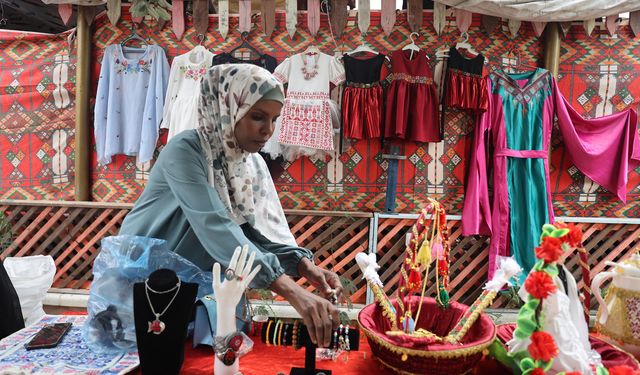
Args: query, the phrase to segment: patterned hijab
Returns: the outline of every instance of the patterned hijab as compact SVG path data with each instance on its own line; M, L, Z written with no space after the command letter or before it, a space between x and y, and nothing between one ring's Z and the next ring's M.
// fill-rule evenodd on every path
M248 223L273 242L296 246L295 240L290 231L275 188L266 163L259 154L246 152L239 147L234 132L236 123L247 114L251 107L273 89L283 90L281 84L265 69L250 64L227 64L212 67L202 79L201 92L198 104L198 132L209 168L209 182L217 191L231 218L238 224Z

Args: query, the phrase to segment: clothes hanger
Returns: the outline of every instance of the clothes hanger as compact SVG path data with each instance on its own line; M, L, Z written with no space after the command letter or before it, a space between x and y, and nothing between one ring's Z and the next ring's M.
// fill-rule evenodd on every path
M204 34L197 34L195 39L199 40L198 44L190 51L190 57L194 57L194 55L197 59L198 57L202 57L204 53L206 50L203 44L204 44L205 36Z
M316 54L320 53L320 52L319 48L315 45L314 44L310 44L307 48L307 49L302 53L311 55L312 54Z
M461 33L461 36L462 40L457 43L455 47L457 49L466 49L468 53L472 54L472 55L476 56L479 54L473 47L469 42L468 44L469 35L467 31Z
M147 41L141 36L137 33L137 31L135 27L135 23L132 23L131 30L131 34L121 42L121 47L126 47L126 44L131 41L136 41L134 40L140 41L141 45L139 48L146 49L148 45ZM138 48L139 47L132 47L134 48Z
M347 52L347 55L351 55L360 53L364 53L366 52L374 54L378 54L378 52L369 47L366 42L366 35L364 32L362 35L362 40L360 45L353 50L349 52Z
M263 57L263 53L250 44L247 39L249 32L244 31L241 35L242 43L238 46L232 49L228 54L232 54L238 50L243 49L247 49L251 51L256 53L259 57Z
M419 53L420 49L415 43L415 39L414 41L413 36L414 34L419 37L421 35L420 34L416 32L412 32L409 37L411 41L411 43L406 45L402 48L403 52L405 50L411 50L411 53L409 59L413 59L413 53L418 51Z

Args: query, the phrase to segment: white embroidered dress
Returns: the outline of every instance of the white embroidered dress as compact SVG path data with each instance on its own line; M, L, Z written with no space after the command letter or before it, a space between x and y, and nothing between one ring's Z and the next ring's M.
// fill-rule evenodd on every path
M283 144L330 151L334 149L330 107L329 103L330 83L338 85L345 80L345 72L342 63L335 57L322 53L315 54L298 54L284 60L275 70L274 76L283 83L288 83L287 94L281 116L282 119L277 141ZM303 68L309 73L317 70L315 76L305 79Z
M167 141L169 141L172 137L185 130L194 129L197 127L197 106L200 93L200 86L201 78L211 66L214 54L207 50L201 46L197 46L194 50L175 57L172 63L169 78L169 83L166 95L163 116L161 128L169 129Z

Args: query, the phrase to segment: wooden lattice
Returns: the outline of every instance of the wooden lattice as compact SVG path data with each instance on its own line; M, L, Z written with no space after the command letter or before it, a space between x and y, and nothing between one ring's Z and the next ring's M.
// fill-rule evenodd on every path
M104 237L117 234L122 221L133 205L67 202L0 201L0 211L4 212L12 226L14 241L0 253L0 257L37 255L41 254L53 256L57 269L53 287L62 288L87 289L92 279L92 264L99 251L100 240ZM377 222L370 213L287 211L287 219L299 245L310 249L321 266L333 270L356 285L356 290L352 297L352 303L365 303L366 288L354 259L357 252L368 252L370 239L378 240L376 250L381 267L380 274L387 293L393 294L397 284L398 272L404 251L406 234L414 223L414 219L407 219L379 217ZM448 220L451 244L450 288L452 298L463 303L470 304L477 298L487 277L488 239L480 236L462 237L460 220ZM629 224L579 223L584 233L584 244L588 253L591 279L606 268L605 261L619 261L640 250L640 224ZM565 264L579 282L579 287L584 289L578 255L568 256ZM496 300L493 307L508 307L511 299L504 295ZM427 293L433 296L435 287L431 285ZM302 279L299 283L312 290ZM591 309L597 308L593 299ZM434 280L433 270L429 279Z

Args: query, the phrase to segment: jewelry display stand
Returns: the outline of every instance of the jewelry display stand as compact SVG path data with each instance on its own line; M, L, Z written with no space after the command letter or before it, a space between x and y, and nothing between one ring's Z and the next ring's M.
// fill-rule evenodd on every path
M316 352L317 346L311 341L306 327L299 321L297 342L298 346L305 348L305 368L293 367L289 375L332 375L332 370L316 369ZM331 348L336 348L339 346L337 337L342 336L343 339L348 337L348 345L349 351L357 351L359 348L359 330L354 327L349 327L346 331L342 328L336 330L332 336ZM269 337L273 337L269 331L271 327L277 327L277 324L273 324L275 320L271 319L267 322L262 324L264 328L261 337L262 341L269 345L273 344L273 339L270 340ZM292 341L285 340L280 346L287 346L292 345ZM291 321L285 324L291 326ZM281 337L279 334L275 336Z
M179 374L184 358L184 343L187 333L187 328L197 294L198 284L181 282L174 271L167 269L161 269L151 273L145 282L133 284L133 302L136 337L141 370L142 374Z

